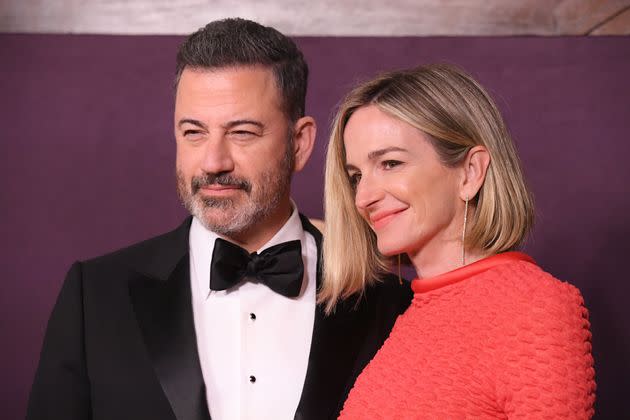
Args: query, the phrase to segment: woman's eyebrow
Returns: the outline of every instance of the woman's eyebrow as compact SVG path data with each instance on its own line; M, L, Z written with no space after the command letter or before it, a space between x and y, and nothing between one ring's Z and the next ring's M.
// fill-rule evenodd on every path
M407 150L406 149L394 146L376 150L368 153L368 159L371 160L375 159L387 153L394 151L406 152Z

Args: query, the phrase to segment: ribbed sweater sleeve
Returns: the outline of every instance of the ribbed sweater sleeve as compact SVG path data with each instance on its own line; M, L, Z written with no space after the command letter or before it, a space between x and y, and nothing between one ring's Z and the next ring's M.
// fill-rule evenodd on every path
M496 299L496 308L502 315L501 328L496 329L498 345L493 352L497 365L497 397L509 419L535 418L557 418L586 419L592 417L595 392L590 325L582 297L577 289L569 284L560 282L529 264L521 263L522 267L497 267L495 275L498 280L491 283L498 293L510 296L509 300Z

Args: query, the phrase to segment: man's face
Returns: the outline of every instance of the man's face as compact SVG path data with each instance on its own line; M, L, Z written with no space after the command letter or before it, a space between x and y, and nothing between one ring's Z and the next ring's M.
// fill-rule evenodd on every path
M178 83L175 108L175 134L177 146L176 166L179 195L185 207L209 229L219 234L244 242L248 236L268 226L284 223L290 212L289 196L290 180L293 169L292 128L282 110L280 93L271 70L263 67L251 66L208 70L185 68Z

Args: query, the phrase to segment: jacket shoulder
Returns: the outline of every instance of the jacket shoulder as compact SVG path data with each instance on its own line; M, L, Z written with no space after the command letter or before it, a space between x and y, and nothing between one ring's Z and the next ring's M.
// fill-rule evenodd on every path
M337 304L335 311L343 313L350 312L368 313L386 320L393 321L408 308L413 297L413 293L409 282L405 280L399 280L397 276L387 273L382 275L374 282L365 288L362 293L356 294L341 300Z
M95 268L113 267L118 266L131 268L154 277L163 277L169 274L175 266L188 252L188 236L192 218L188 217L180 226L171 231L142 241L103 255L80 262L84 267Z

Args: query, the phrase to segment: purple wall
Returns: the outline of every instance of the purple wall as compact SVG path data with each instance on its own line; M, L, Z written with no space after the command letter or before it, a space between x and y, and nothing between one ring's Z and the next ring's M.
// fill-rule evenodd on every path
M47 319L66 271L74 260L98 255L175 227L185 214L176 198L173 176L174 146L171 124L174 57L182 37L112 36L0 35L0 114L2 118L0 168L2 279L0 286L0 349L2 418L22 418ZM545 269L581 288L591 315L598 390L597 401L598 418L619 418L630 383L630 304L625 302L630 290L623 263L630 254L630 199L626 185L630 181L628 121L630 117L630 38L299 38L311 67L308 112L319 121L318 145L306 170L294 179L294 198L308 216L321 217L323 157L332 108L353 83L380 70L438 61L455 63L470 71L493 93L517 141L526 172L537 201L537 227L527 249Z

